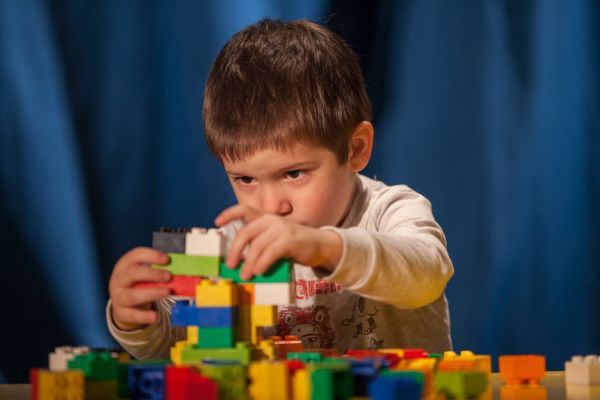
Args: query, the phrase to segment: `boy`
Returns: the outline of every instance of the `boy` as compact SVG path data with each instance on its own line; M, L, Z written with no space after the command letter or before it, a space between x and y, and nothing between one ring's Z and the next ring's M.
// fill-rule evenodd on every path
M370 122L371 107L355 55L337 35L318 25L307 21L284 22L263 20L235 34L217 56L207 82L203 110L205 137L212 152L221 160L239 204L223 211L214 222L231 239L226 262L231 269L244 259L243 278L262 273L279 258L290 257L295 263L296 304L279 310L278 335L299 335L306 348L366 349L420 347L432 353L451 349L448 307L444 291L453 271L442 230L434 220L428 200L405 186L388 186L358 174L370 160L373 141L373 127ZM172 299L165 288L132 289L134 283L144 281L166 282L170 273L147 267L150 263L163 264L168 262L167 256L153 249L137 248L124 255L115 266L109 286L111 299L107 307L107 319L110 331L126 350L138 358L166 357L175 341L184 339L184 329L170 327L169 316Z

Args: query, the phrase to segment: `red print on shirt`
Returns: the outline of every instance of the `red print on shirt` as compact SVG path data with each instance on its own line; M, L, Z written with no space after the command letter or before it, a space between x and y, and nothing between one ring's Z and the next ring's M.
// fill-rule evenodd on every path
M306 349L330 348L333 347L335 339L335 333L332 328L329 313L329 308L322 305L317 305L306 308L301 308L292 306L283 308L279 312L278 334L282 336L289 335L293 335L299 337Z
M331 282L320 280L309 280L299 279L295 281L296 289L296 298L301 300L305 300L313 297L318 294L329 294L341 291L342 288L341 285Z

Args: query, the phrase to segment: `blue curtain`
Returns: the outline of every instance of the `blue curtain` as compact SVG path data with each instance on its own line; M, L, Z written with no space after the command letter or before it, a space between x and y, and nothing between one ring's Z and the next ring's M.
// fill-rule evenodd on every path
M212 61L231 34L265 16L285 19L308 18L327 24L346 39L359 53L375 111L376 151L367 172L389 183L406 183L429 197L447 236L456 274L448 288L455 348L492 354L539 353L548 355L548 368L557 369L572 354L597 352L600 344L598 224L600 220L599 103L600 6L594 1L383 1L357 5L341 1L217 1L213 2L28 0L0 0L0 245L2 260L0 381L25 381L28 367L45 365L47 353L60 344L114 345L105 328L104 311L109 275L117 258L131 247L150 244L151 232L161 226L210 226L216 213L235 201L224 176L203 142L200 115L203 86Z

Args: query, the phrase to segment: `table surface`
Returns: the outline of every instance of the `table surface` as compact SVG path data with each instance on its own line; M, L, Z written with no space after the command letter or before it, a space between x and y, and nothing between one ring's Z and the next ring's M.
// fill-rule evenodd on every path
M565 385L564 372L547 372L546 376L541 386L514 386L508 387L503 385L503 381L496 372L491 375L491 382L493 395L493 399L499 399L513 395L509 398L534 399L546 399L550 400L573 399L581 400L584 399L600 399L600 385L592 386L585 386ZM0 399L29 399L30 393L30 384L2 384L0 387Z

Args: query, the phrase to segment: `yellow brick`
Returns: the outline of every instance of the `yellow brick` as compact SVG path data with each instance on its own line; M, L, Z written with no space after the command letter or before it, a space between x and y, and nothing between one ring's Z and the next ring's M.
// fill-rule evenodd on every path
M293 400L311 400L311 385L309 373L307 369L301 369L296 371L292 379L293 395Z
M185 349L189 342L185 341L178 341L170 350L170 357L172 362L177 366L182 366L183 364L182 360L181 355L182 350Z
M189 326L187 327L186 328L186 342L192 344L198 344L198 327L196 326Z
M40 370L38 374L38 400L45 400L61 398L76 400L84 400L85 386L85 379L82 371L78 370L72 370L60 372L53 372Z
M237 286L230 280L223 279L215 283L209 280L202 280L199 285L196 286L196 307L230 307L238 305L238 297L237 299L238 291Z
M263 326L271 326L277 324L277 306L273 305L251 305L251 328L250 332L252 344L258 344L259 339L257 333L257 328Z
M491 356L487 355L477 355L470 351L461 351L460 355L458 355L452 351L446 351L443 355L443 360L450 360L473 361L475 364L475 368L480 371L486 372L487 374L491 374Z
M265 361L255 362L250 364L249 370L248 374L251 382L249 388L249 394L252 399L267 400L285 400L289 398L289 379L287 365L283 362L277 362L273 363Z

